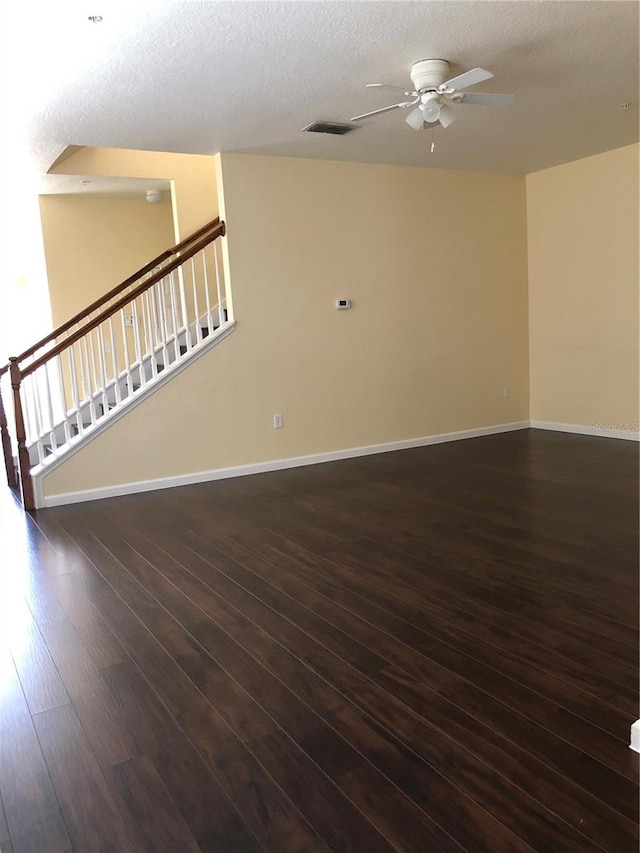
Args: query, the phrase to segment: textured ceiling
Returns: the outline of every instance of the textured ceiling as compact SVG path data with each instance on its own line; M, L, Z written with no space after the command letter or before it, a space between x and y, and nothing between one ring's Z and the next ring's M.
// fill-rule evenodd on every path
M106 146L204 154L234 150L284 155L525 173L632 143L638 139L638 4L634 2L516 2L161 2L62 0L55 3L3 4L0 49L3 125L12 127L11 148L26 152L39 171L45 171L68 145ZM427 56L449 59L454 73L478 65L494 71L495 79L476 87L483 91L514 92L518 99L510 110L460 105L454 126L435 130L436 152L430 153L431 132L415 132L404 123L404 110L371 119L346 138L301 134L299 129L316 119L348 120L350 116L394 102L384 93L363 88L368 81L407 85L410 64ZM90 13L104 16L100 25L86 20Z

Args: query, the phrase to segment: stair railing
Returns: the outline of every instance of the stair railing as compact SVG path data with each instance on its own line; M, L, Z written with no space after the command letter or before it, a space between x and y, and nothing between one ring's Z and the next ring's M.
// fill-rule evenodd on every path
M35 507L31 469L58 457L113 410L119 408L201 344L229 323L224 282L216 240L225 234L225 224L216 219L178 245L159 256L108 293L0 369L0 379L8 371L13 395L19 478L25 509ZM0 396L0 427L8 483L15 486L16 476L6 418Z
M55 343L59 343L72 333L77 331L93 319L118 296L131 290L133 286L159 270L172 258L187 250L193 243L203 237L219 225L220 221L217 217L172 247L166 250L122 282L34 344L15 357L19 365L23 366L41 355ZM0 367L0 429L4 462L8 486L13 487L17 485L16 470L8 422L2 396L2 384L5 377L9 379L10 363Z

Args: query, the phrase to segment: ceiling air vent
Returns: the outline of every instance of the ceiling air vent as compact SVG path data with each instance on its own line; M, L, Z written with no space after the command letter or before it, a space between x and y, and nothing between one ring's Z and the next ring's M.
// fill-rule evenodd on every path
M316 121L307 126L302 129L302 132L316 133L338 135L345 135L357 129L358 125L346 123L325 121Z

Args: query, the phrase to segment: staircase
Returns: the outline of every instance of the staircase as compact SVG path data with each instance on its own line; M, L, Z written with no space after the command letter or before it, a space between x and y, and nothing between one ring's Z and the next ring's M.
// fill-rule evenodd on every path
M215 344L234 327L229 314L219 249L226 225L217 218L175 246L167 250L94 303L0 368L0 429L8 486L18 487L26 510L36 509L34 479L125 412L151 390L167 380L189 360ZM13 408L15 451L2 398Z

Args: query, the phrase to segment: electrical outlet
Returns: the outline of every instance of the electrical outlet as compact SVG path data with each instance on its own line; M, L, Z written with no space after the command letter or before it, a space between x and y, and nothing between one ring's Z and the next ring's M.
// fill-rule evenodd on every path
M273 421L274 429L279 429L283 428L283 418L281 413L278 413L273 415Z
M504 386L503 389L503 397L505 398L509 398L511 393L510 388L509 386Z
M132 315L125 315L125 325L130 327L134 326L134 316Z

